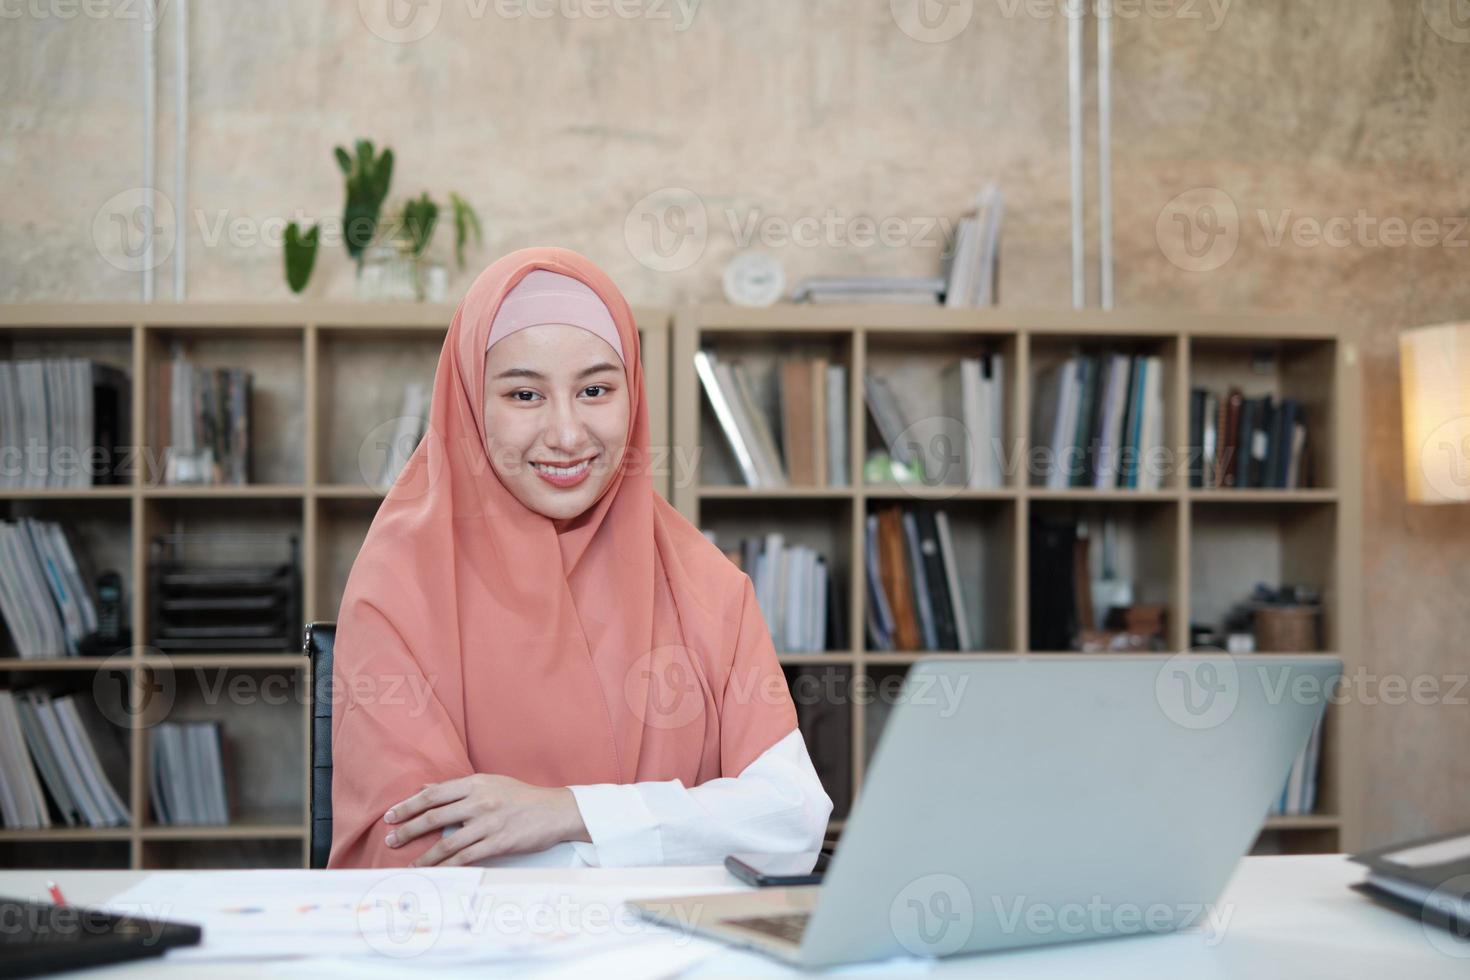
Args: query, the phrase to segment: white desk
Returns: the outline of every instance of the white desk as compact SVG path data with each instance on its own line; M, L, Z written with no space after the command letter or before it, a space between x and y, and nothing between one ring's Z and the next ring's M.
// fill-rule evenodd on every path
M1362 877L1362 869L1339 856L1245 858L1218 905L1229 918L1222 938L1204 933L1137 937L949 959L934 964L894 962L856 970L859 974L1071 978L1076 976L1208 980L1212 978L1395 978L1399 980L1470 977L1470 942L1444 951L1449 934L1432 944L1419 922L1375 906L1346 887ZM730 889L735 881L719 867L618 870L486 870L484 886L558 883L573 897L581 889L613 886L658 895ZM53 877L73 904L104 902L149 872L97 871L0 871L0 895L45 899L45 879ZM171 964L150 960L95 971L109 977L172 975L247 976L295 974L287 963ZM691 976L783 975L792 972L765 957L708 944L712 954L689 971ZM586 967L605 975L636 976L625 959L611 972ZM480 965L465 975L496 975ZM405 963L386 961L381 976ZM669 932L670 944L681 938Z

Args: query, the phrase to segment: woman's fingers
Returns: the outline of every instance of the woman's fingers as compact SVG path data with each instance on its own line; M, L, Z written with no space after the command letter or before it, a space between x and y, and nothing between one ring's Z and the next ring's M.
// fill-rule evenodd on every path
M461 799L468 793L469 777L461 778L427 785L420 791L392 806L385 814L384 818L387 823L402 823L433 807L439 806Z
M501 854L504 850L503 844L493 835L487 835L478 841L450 855L447 860L443 861L443 866L456 866L473 864L481 860Z
M428 867L446 863L453 863L453 858L467 848L483 840L487 829L481 821L471 821L456 831L442 838L412 863L410 867Z
M473 808L467 801L461 800L431 809L422 814L394 827L384 839L389 847L399 847L427 833L449 825L463 822L473 814Z

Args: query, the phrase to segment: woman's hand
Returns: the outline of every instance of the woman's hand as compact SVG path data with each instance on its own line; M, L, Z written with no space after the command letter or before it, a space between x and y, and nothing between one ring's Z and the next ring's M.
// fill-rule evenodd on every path
M395 849L429 832L457 824L461 827L439 840L411 864L415 867L464 865L495 855L538 851L563 841L591 841L572 791L565 787L539 787L502 775L477 774L430 785L388 810L383 820L393 826L384 842Z

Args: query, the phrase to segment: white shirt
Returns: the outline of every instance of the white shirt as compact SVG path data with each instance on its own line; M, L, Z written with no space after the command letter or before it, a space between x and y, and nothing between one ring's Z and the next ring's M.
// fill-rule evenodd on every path
M820 850L833 804L821 785L799 730L793 730L754 760L736 777L721 777L692 788L678 781L570 786L592 842L563 842L540 852L496 857L476 863L486 867L617 867L663 865L719 864L731 853L786 854Z

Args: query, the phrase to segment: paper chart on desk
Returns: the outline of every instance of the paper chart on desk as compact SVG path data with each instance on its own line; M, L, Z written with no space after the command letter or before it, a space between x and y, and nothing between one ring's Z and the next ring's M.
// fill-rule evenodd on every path
M109 902L107 908L144 917L196 923L204 928L203 943L169 952L170 960L278 959L311 956L386 957L429 964L469 963L544 954L559 956L578 950L652 937L677 946L691 941L689 929L668 930L641 919L623 904L628 897L664 891L658 887L521 885L480 888L481 869L392 869L329 871L281 870L170 873L150 876Z
M386 869L327 871L281 870L195 872L152 875L108 902L107 909L146 917L193 923L203 927L202 944L170 951L170 959L265 958L347 952L407 957L468 941L481 869Z

